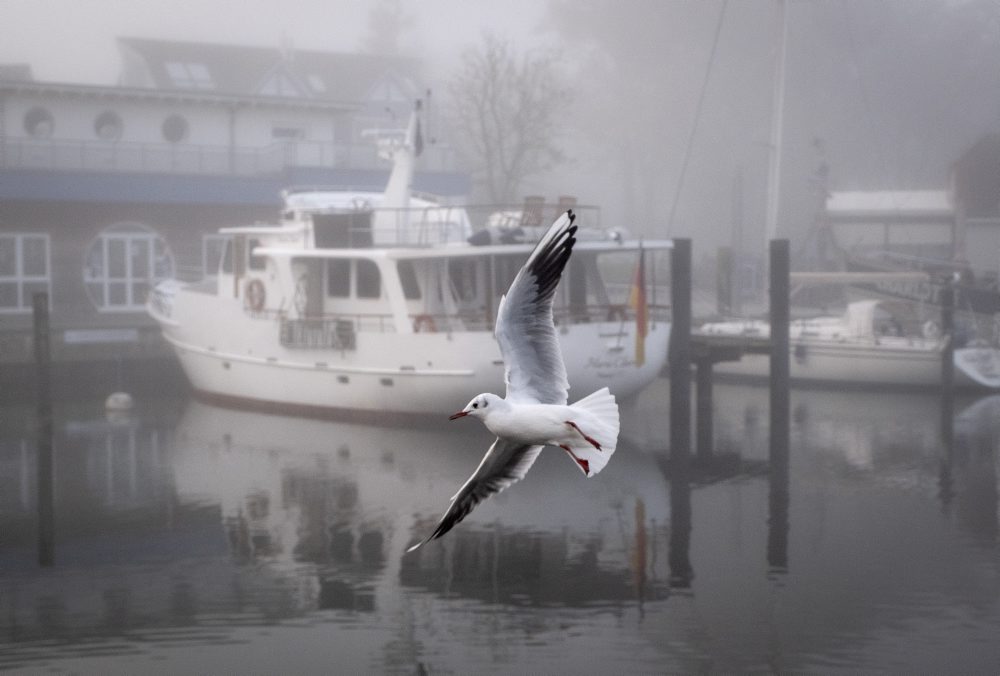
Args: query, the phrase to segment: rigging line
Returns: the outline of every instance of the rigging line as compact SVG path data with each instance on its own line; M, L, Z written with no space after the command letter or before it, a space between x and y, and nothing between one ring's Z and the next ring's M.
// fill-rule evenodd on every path
M713 42L695 113L695 117L688 138L683 159L667 224L667 236L672 237L675 214L691 153L701 116L708 85L715 60L720 35L729 0L723 0L715 28Z

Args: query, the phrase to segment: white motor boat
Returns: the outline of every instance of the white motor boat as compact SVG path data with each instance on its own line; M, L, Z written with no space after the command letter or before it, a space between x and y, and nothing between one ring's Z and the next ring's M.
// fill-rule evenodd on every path
M941 359L947 339L934 322L920 322L910 303L879 300L863 300L849 303L843 315L792 320L790 327L790 374L793 381L836 384L917 387L933 387L941 384ZM961 387L1000 388L1000 350L984 345L971 344L954 348L955 384ZM703 335L768 338L770 334L769 322L761 320L737 320L705 323L696 330ZM769 373L769 359L766 355L746 354L740 360L717 363L713 368L716 374L746 377L766 378Z
M498 302L547 225L564 209L490 210L482 229L474 232L467 208L448 206L411 193L413 167L419 146L417 110L405 132L380 137L380 151L393 165L384 193L314 189L286 191L282 219L277 225L224 228L228 241L216 275L195 283L164 281L152 291L146 310L157 320L194 388L218 401L262 403L288 410L339 409L372 413L438 414L455 410L480 391L504 392L503 363L492 331ZM598 227L597 210L574 206L580 228L572 260L557 291L555 318L574 399L606 385L620 398L639 392L658 375L666 362L670 325L665 305L657 304L655 278L666 279L668 240L638 242Z

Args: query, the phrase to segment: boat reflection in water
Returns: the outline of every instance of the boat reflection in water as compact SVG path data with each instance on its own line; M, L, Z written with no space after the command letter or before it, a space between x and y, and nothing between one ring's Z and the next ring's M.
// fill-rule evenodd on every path
M181 645L220 646L243 638L239 628L289 622L353 624L360 615L371 615L360 635L343 642L359 669L384 668L380 649L395 636L414 632L414 600L428 594L530 605L611 606L664 595L660 532L667 518L667 485L652 457L623 448L600 482L584 481L562 453L543 454L527 480L481 506L443 541L407 557L403 552L439 515L443 500L469 476L489 440L478 426L384 428L225 409L190 400L180 415L148 418L141 412L110 421L101 414L61 421L57 438L57 562L51 573L39 572L32 560L35 479L29 429L10 430L0 466L7 497L0 522L8 544L0 551L11 593L0 596L0 669L92 654L95 640L112 656Z
M649 506L640 529L666 522L667 486L652 457L637 452L624 452L606 481L582 481L565 458L556 453L543 454L531 477L484 504L453 533L422 554L401 555L440 515L442 497L451 496L473 470L490 438L481 429L446 422L438 426L396 428L283 417L216 408L192 401L176 429L174 466L176 489L182 500L217 499L233 553L238 559L255 558L278 568L308 561L349 573L334 584L320 576L319 607L325 600L355 596L342 586L356 577L377 577L391 589L398 577L406 585L459 594L465 578L472 582L468 596L501 601L524 594L526 601L576 604L636 598L628 572L637 530L633 515L637 501ZM483 589L484 574L496 582L495 590ZM566 589L566 570L573 570L572 589Z
M447 536L408 556L403 552L436 521L445 499L468 477L490 439L481 426L449 424L394 428L286 417L219 408L195 401L160 402L108 420L99 403L56 408L56 565L40 569L35 558L36 477L31 411L6 407L0 422L0 668L109 673L126 671L315 673L514 672L630 672L887 670L973 673L1000 662L995 636L1000 630L996 461L1000 431L1000 397L959 401L944 425L938 396L793 390L791 459L784 503L771 499L775 474L768 465L767 389L717 384L714 457L693 459L688 475L678 475L665 460L667 382L659 381L622 411L625 440L598 480L584 480L562 452L544 452L525 480L483 504Z

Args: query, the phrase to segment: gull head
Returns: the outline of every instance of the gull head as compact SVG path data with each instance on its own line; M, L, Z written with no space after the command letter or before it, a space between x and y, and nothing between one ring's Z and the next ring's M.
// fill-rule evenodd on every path
M484 393L476 396L467 404L465 408L449 417L449 420L454 420L462 417L469 416L475 417L483 419L505 401L496 395L489 393Z

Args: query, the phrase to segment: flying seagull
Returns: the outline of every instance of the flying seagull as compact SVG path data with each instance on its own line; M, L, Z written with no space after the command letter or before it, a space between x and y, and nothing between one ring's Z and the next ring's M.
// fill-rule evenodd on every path
M479 419L497 438L473 474L452 498L450 506L431 535L406 551L412 551L448 532L480 502L523 478L546 444L562 448L588 478L597 474L615 451L619 430L619 411L614 397L606 386L571 405L567 405L569 384L554 325L552 307L554 292L574 246L577 227L573 211L568 211L556 220L537 244L500 303L494 332L505 364L506 397L485 392L473 398L464 409L450 416L451 420L469 416Z

